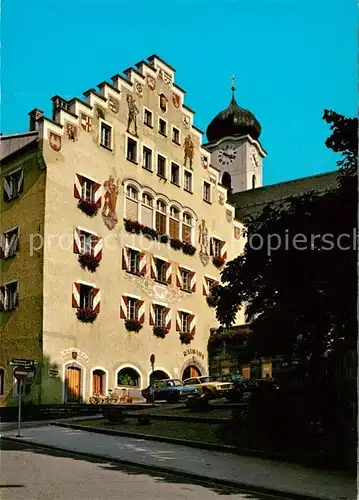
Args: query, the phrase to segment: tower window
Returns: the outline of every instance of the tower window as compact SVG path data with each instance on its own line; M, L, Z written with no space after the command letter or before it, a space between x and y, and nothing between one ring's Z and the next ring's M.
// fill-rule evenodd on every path
M228 172L224 172L223 176L222 177L222 185L225 187L229 190L231 190L232 186L231 185L231 176Z
M252 175L252 189L255 189L256 187L256 176L254 175Z

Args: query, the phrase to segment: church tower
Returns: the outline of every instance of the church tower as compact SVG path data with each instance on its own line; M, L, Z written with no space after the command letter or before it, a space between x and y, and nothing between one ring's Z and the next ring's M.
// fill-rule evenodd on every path
M262 161L266 154L259 141L259 137L261 133L261 125L252 113L238 105L235 98L235 84L234 77L232 77L232 98L228 107L217 115L210 123L207 128L206 134L209 142L204 146L211 154L211 165L217 168L221 171L221 184L230 189L232 193L249 190L262 186Z

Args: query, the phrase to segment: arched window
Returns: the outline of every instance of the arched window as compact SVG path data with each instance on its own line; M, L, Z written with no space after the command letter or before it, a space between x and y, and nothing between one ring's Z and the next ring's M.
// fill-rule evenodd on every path
M126 218L129 219L137 221L138 219L138 192L136 188L130 185L128 185L126 189Z
M252 189L255 189L256 187L256 177L253 173L252 178Z
M229 190L233 189L232 188L231 183L231 176L228 172L224 172L224 173L222 177L222 185L228 189Z
M153 228L153 198L147 193L143 193L142 198L142 209L141 220L142 224L148 227Z
M167 209L166 205L163 201L159 200L158 199L156 206L156 230L161 234L166 234L167 230Z
M192 242L192 228L193 222L192 218L188 213L184 213L183 215L182 230L182 241L191 244Z
M141 378L139 373L135 369L130 367L127 367L120 370L117 375L117 386L134 387L140 387L141 383Z
M170 237L175 239L179 239L179 223L180 213L178 209L176 207L172 206L170 209L169 229L169 233Z

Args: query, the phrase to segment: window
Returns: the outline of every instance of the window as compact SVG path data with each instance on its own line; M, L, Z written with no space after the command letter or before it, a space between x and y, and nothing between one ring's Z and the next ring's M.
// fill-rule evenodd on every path
M134 369L129 367L127 367L120 370L117 375L117 386L140 387L140 376L138 372Z
M166 178L166 160L163 156L159 155L157 157L157 175L163 178Z
M167 136L167 125L166 121L160 118L159 121L159 130L158 130L161 135L166 136Z
M125 208L126 212L126 218L128 219L137 221L138 219L138 193L137 189L130 185L126 187L126 204Z
M206 182L204 182L203 185L203 200L209 203L211 203L211 187L210 183Z
M156 304L155 307L155 325L156 327L160 327L165 326L165 307Z
M176 185L179 186L180 186L180 168L178 164L172 163L171 166L171 182Z
M3 309L6 311L15 310L18 305L18 282L11 282L13 283L6 284L3 288L3 293L4 299Z
M139 319L138 318L138 314L137 299L136 299L129 297L128 298L127 310L128 312L128 319L135 320Z
M161 234L166 234L167 228L167 222L166 207L165 203L159 200L157 201L156 218L156 230Z
M191 244L192 242L192 218L189 214L185 213L183 214L182 233L182 241Z
M142 224L148 227L153 228L153 199L149 194L145 193L143 193L142 198L142 209L141 218Z
M222 242L219 240L215 238L212 238L212 253L214 257L219 257L221 256L221 252Z
M144 109L144 124L148 126L149 127L153 128L153 115L151 111L146 109Z
M181 315L181 332L184 333L189 333L190 331L190 314L188 313L182 312Z
M94 182L86 178L82 178L82 189L81 198L86 201L89 202L93 202L94 200L94 187Z
M11 257L15 255L18 248L18 239L19 229L18 227L16 228L11 230L4 233L2 240L2 247L3 255L5 259Z
M174 127L172 129L172 142L173 142L178 145L180 145L180 130Z
M109 125L105 123L101 122L101 133L100 142L101 146L102 146L108 149L112 149L112 127Z
M187 291L191 291L191 272L185 269L181 268L180 273L181 271L182 285L182 289Z
M137 142L131 138L128 137L127 140L127 160L131 161L132 162L137 163Z
M223 176L222 177L222 185L228 189L229 190L231 190L231 176L228 172L224 172Z
M212 290L216 285L216 281L210 278L206 278L206 279L208 286L209 295L211 295L212 291Z
M93 307L93 288L90 286L81 284L80 287L80 308L87 308L92 309Z
M254 175L252 175L252 189L255 189L256 187L256 176Z
M179 210L175 207L171 207L170 209L169 230L169 234L171 238L175 239L179 239Z
M152 150L144 146L143 147L143 168L149 171L152 171Z
M0 396L4 395L5 391L5 370L2 368L0 368Z
M81 232L80 236L81 246L81 253L91 255L94 241L94 237L92 234L82 231Z
M185 171L184 174L184 190L188 192L192 193L192 173L187 171Z
M24 170L20 169L4 177L4 200L9 201L18 197L22 193L23 189L23 171Z
M166 262L162 260L157 258L156 260L157 276L157 280L162 283L167 283L166 276L167 264Z
M128 249L129 265L129 272L136 274L139 274L140 253L140 252L130 248Z

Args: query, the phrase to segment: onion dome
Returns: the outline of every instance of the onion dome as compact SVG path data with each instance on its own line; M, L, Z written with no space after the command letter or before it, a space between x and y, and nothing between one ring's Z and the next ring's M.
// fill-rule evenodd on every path
M206 134L209 142L213 142L228 136L236 136L249 135L256 140L259 138L261 131L261 125L255 117L250 111L240 107L237 103L234 96L235 88L234 82L233 80L232 91L232 98L228 107L217 115L215 117L210 123L207 128Z

